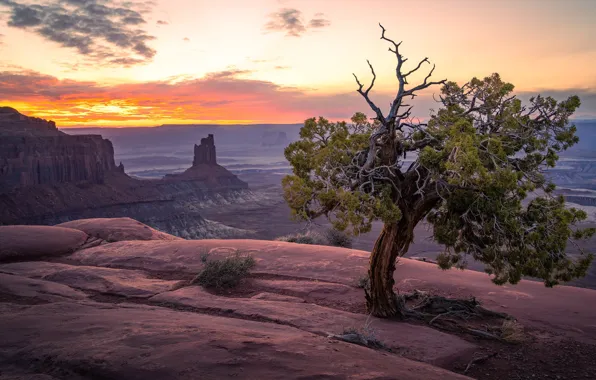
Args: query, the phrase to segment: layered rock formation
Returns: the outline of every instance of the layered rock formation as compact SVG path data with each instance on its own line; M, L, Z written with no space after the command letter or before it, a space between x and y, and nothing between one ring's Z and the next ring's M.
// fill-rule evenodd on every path
M194 149L194 153L193 166L202 165L200 164L211 165L217 165L216 156L216 151L213 134L209 134L207 138L202 138L199 146L195 144Z
M12 108L2 107L0 113L0 224L55 224L82 218L121 217L132 217L161 230L186 238L242 236L246 232L203 219L199 213L203 204L235 202L250 195L247 184L216 163L214 139L212 135L202 140L201 145L195 147L195 164L184 173L161 180L139 180L127 176L122 165L116 166L114 160L114 150L111 142L98 135L69 135L57 130L53 122L22 115Z
M104 139L99 135L91 135L71 136L57 130L54 122L25 116L8 107L1 107L0 113L0 192L15 188L39 185L51 185L72 182L89 182L93 184L103 183L106 176L109 172L123 171L114 164L114 150L110 141Z
M9 107L0 107L0 137L13 136L30 137L53 136L63 136L67 135L57 129L55 122L34 117L30 117L20 114L16 109Z
M63 135L65 136L41 137L3 137L0 141L0 186L4 189L37 185L50 185L71 182L81 182L86 181L97 184L103 183L107 173L119 170L114 164L114 152L111 142L98 135L76 136Z
M228 189L239 190L248 189L248 185L233 174L223 167L217 164L216 155L216 151L213 134L209 134L207 138L201 139L201 144L194 147L194 154L193 165L183 173L166 175L164 179L171 183L173 181L178 182L182 181L187 182L196 182L198 186L210 189Z

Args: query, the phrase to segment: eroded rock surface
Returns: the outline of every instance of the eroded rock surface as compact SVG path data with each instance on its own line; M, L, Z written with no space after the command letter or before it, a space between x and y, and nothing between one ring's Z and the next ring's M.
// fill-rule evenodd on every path
M10 274L0 273L0 296L5 297L9 302L16 301L18 304L20 299L24 299L24 302L35 302L40 300L50 302L63 301L66 299L71 299L80 300L86 298L85 294L70 287L50 281L38 280Z
M30 260L37 257L62 255L71 253L85 244L89 238L87 234L79 230L62 227L40 226L0 226L0 262L12 260Z
M424 325L369 317L364 310L364 293L355 283L366 272L368 253L355 250L280 242L248 240L162 240L163 236L127 219L108 220L102 219L71 224L83 230L60 227L26 227L49 241L61 231L71 237L67 245L53 248L56 255L22 256L0 266L0 377L10 379L205 379L239 378L256 379L465 379L447 369L463 373L473 358L501 347L497 363L508 366L513 345L486 344L471 335L447 333ZM547 289L540 283L523 281L515 287L493 285L485 274L469 271L441 271L435 265L401 258L396 271L396 285L400 291L425 290L453 297L476 296L488 308L509 313L529 329L531 346L522 346L528 356L538 349L537 357L568 347L590 353L596 338L595 291L568 287ZM237 250L251 253L257 263L250 276L232 291L218 292L208 291L188 281L204 267L204 253L209 261L226 256ZM347 332L359 331L381 342L385 348L365 347L339 340ZM584 355L575 367L581 378L592 378L596 368L590 355ZM513 365L489 378L500 379L522 370L524 376L533 372ZM18 240L27 236L22 227L16 226L12 234L0 234ZM118 239L158 239L109 242L102 239L115 233ZM488 376L484 371L473 369L477 378ZM100 245L88 248L90 239L101 241Z
M73 288L105 294L116 295L129 298L137 297L146 298L172 289L180 281L169 281L149 278L145 273L139 271L85 266L75 266L59 263L37 262L20 262L0 265L0 273L10 274L59 283Z
M102 218L82 219L68 222L57 225L59 227L63 227L70 228L82 231L88 235L96 237L109 242L132 240L182 240L181 238L156 230L148 226L133 219L124 217L126 218Z
M339 255L336 247L308 245L275 241L207 239L205 240L188 240L167 242L163 241L148 242L140 241L124 241L75 252L70 258L74 261L87 265L128 268L138 268L151 271L186 273L197 273L204 265L201 259L201 253L209 253L213 258L224 257L237 250L249 253L256 259L255 273L264 273L295 277L312 280L322 280L351 286L365 273L368 260L368 253L361 251L344 249Z
M375 334L386 346L412 358L430 363L444 364L453 357L459 354L472 354L476 347L460 338L437 331L428 327L405 324L397 324L391 321L368 317L367 315L350 313L309 303L301 304L254 298L248 299L239 298L233 299L211 295L198 286L191 286L153 296L150 300L159 303L177 304L183 306L190 306L202 310L219 311L229 316L246 319L251 318L270 321L294 327L320 335L335 334L340 334L345 330L352 328L357 329L362 328L367 323L374 330ZM433 345L428 344L433 341Z
M70 303L62 302L32 306L16 314L1 314L0 321L3 331L0 343L0 362L23 366L51 376L59 374L61 378L78 379L96 379L101 378L118 380L149 379L223 379L232 378L255 379L382 379L397 378L405 380L433 379L440 380L467 378L436 367L355 345L333 340L291 327L282 325L169 310L164 308L122 304L110 305L90 302Z

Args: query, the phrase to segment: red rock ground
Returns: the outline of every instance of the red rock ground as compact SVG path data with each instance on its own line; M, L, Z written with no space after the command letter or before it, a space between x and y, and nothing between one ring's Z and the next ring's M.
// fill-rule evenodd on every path
M514 344L445 331L414 321L406 322L369 318L365 313L363 291L355 285L366 270L368 253L363 251L271 241L245 240L172 240L157 231L148 233L147 227L135 221L98 219L72 222L68 227L0 227L0 304L0 379L210 379L231 378L258 379L453 379L470 377L480 379L596 379L596 291L563 286L549 289L537 282L522 281L518 286L494 286L486 274L470 271L442 271L432 264L402 258L395 274L397 291L421 290L452 297L476 296L486 308L510 314L524 327L521 343ZM250 252L257 262L252 274L233 291L212 293L187 282L203 268L202 254L209 253L212 260L235 250ZM346 330L364 328L386 346L386 350L369 348L335 339Z

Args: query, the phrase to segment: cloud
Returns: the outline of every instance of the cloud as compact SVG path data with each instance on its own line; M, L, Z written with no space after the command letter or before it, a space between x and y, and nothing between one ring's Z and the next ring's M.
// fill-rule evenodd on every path
M190 39L187 37L186 36L183 40L183 41L188 42L190 42Z
M264 59L260 58L256 58L246 57L246 59L252 63L260 64L271 63L275 62L280 60L281 58L280 56L276 56L278 57Z
M123 84L108 86L92 82L65 80L31 71L19 70L0 72L0 99L24 113L55 120L60 126L77 124L98 125L151 125L180 122L219 122L223 121L280 123L299 122L314 116L347 119L356 111L365 109L366 104L356 92L322 95L313 94L303 89L284 87L271 82L246 78L251 72L246 70L231 69L224 71L210 73L201 78L172 78L167 81Z
M155 38L141 28L146 22L144 15L151 7L153 3L135 1L117 2L113 0L53 0L40 4L31 3L24 0L0 0L0 7L8 8L8 26L33 32L50 41L57 43L63 47L73 49L90 61L107 66L130 66L150 62L157 52L148 43Z
M330 25L332 23L328 20L323 18L324 14L320 13L315 14L315 18L311 19L305 26L303 19L302 12L296 9L290 8L282 8L277 12L273 13L269 16L270 20L265 26L265 30L269 31L286 32L287 36L299 37L307 31L307 29L322 28Z
M157 20L156 24L159 25L167 25L170 23L164 20Z
M103 85L95 82L68 80L16 68L10 71L0 71L0 98L2 102L18 109L23 113L55 120L59 126L76 125L155 125L167 123L231 122L242 123L292 123L301 122L310 117L324 116L332 120L347 120L358 110L370 116L374 115L362 97L356 93L356 84L349 91L326 94L320 94L301 88L284 87L269 81L250 79L248 70L232 69L210 73L200 78L180 76L161 81L112 85ZM540 91L545 95L551 94L560 101L570 94L579 94L583 103L576 117L596 117L596 91L570 89L566 91ZM436 87L413 100L414 114L422 120L427 120L431 108L440 108L432 98L432 92L438 92ZM373 100L385 113L395 93L371 92ZM521 98L529 96L523 92Z
M321 18L317 18L315 19L311 19L309 22L309 26L312 28L322 28L330 25L330 21L326 19Z

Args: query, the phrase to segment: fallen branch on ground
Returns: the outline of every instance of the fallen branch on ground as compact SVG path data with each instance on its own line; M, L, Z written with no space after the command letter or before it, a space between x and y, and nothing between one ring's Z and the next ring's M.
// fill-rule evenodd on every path
M399 296L404 309L403 314L406 318L422 320L426 322L430 325L444 330L468 333L483 338L498 340L503 340L502 335L503 323L494 326L484 325L485 330L480 330L477 326L469 325L466 322L489 319L508 320L513 320L513 318L507 314L494 311L482 307L478 301L473 297L466 299L460 299L448 298L441 296L433 295L423 291L415 290L411 293L403 294ZM408 306L407 302L413 303L413 306Z
M472 365L483 362L489 359L490 358L495 357L497 354L497 352L493 352L493 353L479 357L476 357L471 360L466 367L463 373L466 374L470 369Z

